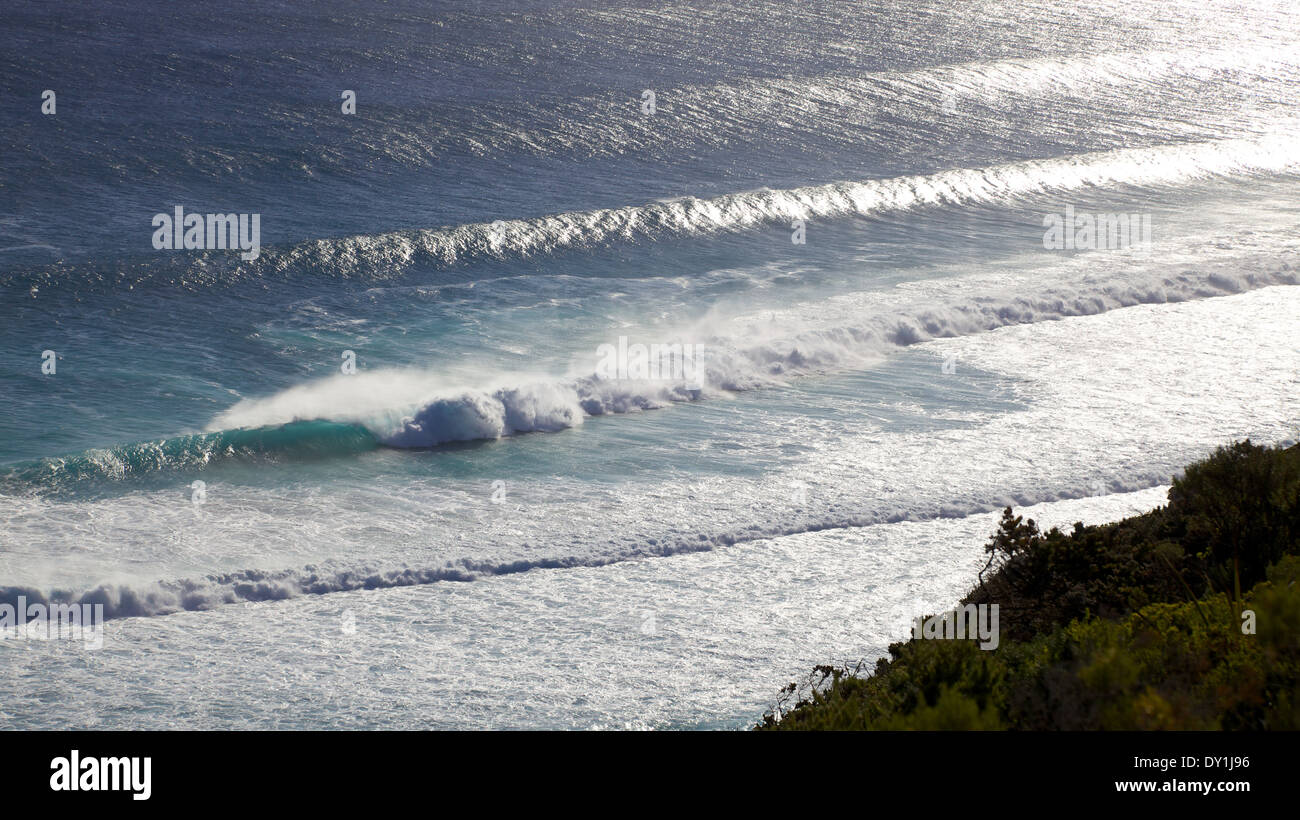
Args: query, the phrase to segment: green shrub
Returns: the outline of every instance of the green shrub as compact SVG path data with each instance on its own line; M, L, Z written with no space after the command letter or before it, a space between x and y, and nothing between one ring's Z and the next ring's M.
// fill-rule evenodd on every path
M1231 730L1300 729L1300 449L1260 448L1247 441L1222 448L1175 480L1167 507L1109 525L1043 532L1008 509L987 548L991 558L976 587L961 603L999 603L1002 640L998 650L982 651L974 640L914 640L893 644L869 676L863 668L819 667L803 688L791 684L757 729L806 729Z

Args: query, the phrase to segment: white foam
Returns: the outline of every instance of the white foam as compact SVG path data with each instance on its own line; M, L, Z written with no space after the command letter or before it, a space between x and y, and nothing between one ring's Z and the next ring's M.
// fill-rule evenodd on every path
M679 728L743 728L757 722L785 682L804 677L815 664L872 660L905 635L911 618L950 607L971 587L984 558L982 545L996 528L997 512L971 517L799 534L674 558L500 577L484 582L341 593L178 616L108 622L104 651L89 653L66 642L33 643L7 655L10 692L0 709L0 728L158 728ZM1166 487L1136 493L1066 501L1016 510L1044 524L1103 523L1162 504ZM236 709L212 708L213 703L237 703ZM137 700L149 708L122 709Z
M56 577L66 594L79 595L110 577L115 581L95 595L132 615L219 604L506 574L537 568L595 566L654 556L684 554L799 532L964 516L999 508L1147 488L1165 483L1180 467L1232 439L1248 437L1267 443L1294 440L1300 411L1300 352L1295 344L1294 316L1300 311L1300 288L1272 287L1220 299L1149 305L925 343L933 357L933 383L960 386L967 368L1006 373L1026 408L977 414L960 425L918 432L835 427L822 437L804 436L799 461L757 477L712 475L640 481L515 483L508 504L492 504L488 487L425 479L404 486L263 489L213 483L199 513L177 494L143 493L91 502L0 499L7 535L23 552L0 552L0 576L12 585L50 590ZM183 543L158 537L171 530L184 533ZM940 365L951 356L957 372L944 375Z
M1023 270L1009 264L997 272L908 282L890 290L848 294L758 315L710 315L691 326L668 331L662 340L702 344L703 374L697 382L612 379L592 375L592 356L574 352L569 376L502 372L487 375L479 384L457 384L436 370L388 369L336 376L293 387L271 397L244 399L212 420L209 431L320 419L366 425L388 446L429 447L448 442L498 438L527 432L563 430L581 424L584 417L632 412L774 385L788 378L861 368L902 347L940 338L977 334L1005 327L1095 314L1126 307L1207 298L1300 281L1288 262L1278 262L1296 248L1289 228L1284 235L1260 229L1259 235L1236 252L1224 252L1217 237L1198 237L1194 244L1168 243L1157 259L1137 251L1077 255L1045 269L1038 256Z

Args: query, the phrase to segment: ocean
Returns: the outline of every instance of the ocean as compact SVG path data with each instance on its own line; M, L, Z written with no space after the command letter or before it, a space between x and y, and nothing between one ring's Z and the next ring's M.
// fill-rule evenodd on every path
M1300 20L1287 3L1040 2L458 3L32 3L9 0L0 36L0 601L102 605L103 647L14 633L0 639L0 729L340 728L745 729L816 664L875 660L921 615L949 607L971 587L1004 506L1046 525L1105 522L1158 507L1180 467L1237 438L1277 444L1300 439Z

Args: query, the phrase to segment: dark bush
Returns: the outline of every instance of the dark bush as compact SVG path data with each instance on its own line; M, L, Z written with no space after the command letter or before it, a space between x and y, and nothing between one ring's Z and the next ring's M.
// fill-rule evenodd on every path
M868 676L862 664L852 669L821 668L802 688L791 684L758 729L1214 729L1300 729L1300 446L1284 449L1261 447L1246 441L1224 447L1174 480L1167 507L1108 525L1043 532L1008 509L988 545L989 562L963 603L999 604L1002 643L995 651L983 651L971 640L911 640L893 645Z

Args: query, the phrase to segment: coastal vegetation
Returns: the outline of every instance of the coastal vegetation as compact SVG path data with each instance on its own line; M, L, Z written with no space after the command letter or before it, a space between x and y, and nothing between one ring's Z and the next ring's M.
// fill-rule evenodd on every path
M995 650L982 650L977 639L913 639L893 644L875 666L817 667L802 684L791 683L756 728L778 730L1300 730L1300 447L1263 447L1244 440L1221 448L1174 479L1166 506L1110 524L1043 531L1008 508L986 548L990 560L961 605L999 605L1001 639Z

